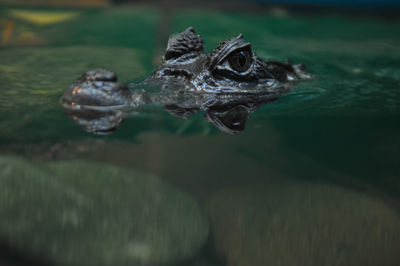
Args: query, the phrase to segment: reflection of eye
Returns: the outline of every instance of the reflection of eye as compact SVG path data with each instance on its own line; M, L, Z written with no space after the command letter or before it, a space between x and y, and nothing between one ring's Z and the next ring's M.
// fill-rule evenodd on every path
M228 60L229 63L231 68L239 72L243 72L248 70L251 64L252 57L249 51L247 50L238 50L240 51L235 51L229 55Z

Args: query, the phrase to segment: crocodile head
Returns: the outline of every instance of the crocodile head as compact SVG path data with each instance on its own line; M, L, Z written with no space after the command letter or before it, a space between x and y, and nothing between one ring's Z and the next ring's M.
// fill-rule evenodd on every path
M210 53L204 53L204 43L200 35L196 34L195 30L191 27L180 33L172 35L169 39L167 48L160 67L147 81L161 81L161 87L167 91L179 91L181 95L191 95L183 100L164 105L165 109L173 115L185 118L200 110L205 111L205 118L221 130L227 133L234 133L243 130L249 115L262 104L273 101L290 90L294 81L311 78L305 71L305 64L294 65L288 62L284 63L270 60L263 60L254 53L250 43L245 41L242 34L221 43Z
M219 45L210 53L203 53L204 47L204 43L200 35L196 34L194 29L191 27L181 33L173 35L169 39L167 48L161 65L152 78L153 79L161 79L165 81L180 79L184 81L184 85L178 88L187 91L195 91L204 93L221 94L269 94L271 99L280 95L288 90L290 86L285 86L288 82L310 77L304 71L305 65L293 65L289 63L282 63L275 61L267 61L258 57L253 51L250 43L245 41L242 34L223 42Z
M250 43L246 42L241 34L223 42L210 53L204 53L204 43L201 37L191 27L180 33L172 35L169 39L166 51L159 68L148 78L142 82L127 86L117 82L117 77L113 72L103 69L95 69L86 72L65 91L62 99L62 103L69 116L80 124L89 132L100 134L107 134L116 128L125 118L130 111L140 111L141 107L145 106L150 103L162 104L169 113L186 119L198 111L204 111L205 118L221 130L227 133L234 133L242 130L250 114L263 104L274 100L291 89L293 82L311 77L305 72L305 66L301 64L297 65L262 59L257 56L253 51Z

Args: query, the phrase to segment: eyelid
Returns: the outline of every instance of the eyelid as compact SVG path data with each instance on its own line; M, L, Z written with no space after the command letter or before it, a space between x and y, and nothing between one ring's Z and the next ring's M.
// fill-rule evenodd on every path
M250 53L250 55L253 55L251 47L251 44L247 42L244 42L241 35L226 43L223 47L213 51L210 61L208 65L209 70L211 71L223 62L224 62L229 55L239 50L248 50Z

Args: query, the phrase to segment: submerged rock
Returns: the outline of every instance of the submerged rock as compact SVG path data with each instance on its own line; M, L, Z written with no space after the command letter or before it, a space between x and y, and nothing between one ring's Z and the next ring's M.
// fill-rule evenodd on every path
M210 216L212 231L218 254L226 260L228 266L264 266L268 265L281 266L307 265L312 266L352 265L367 266L389 266L400 265L400 225L399 214L378 200L354 191L334 186L315 184L289 183L271 184L246 188L226 190L216 195L209 200L206 208Z
M36 165L15 157L0 157L0 243L4 243L12 249L55 265L160 265L190 258L201 249L208 236L208 224L197 203L189 196L152 175L100 164L78 161L56 162L45 165Z

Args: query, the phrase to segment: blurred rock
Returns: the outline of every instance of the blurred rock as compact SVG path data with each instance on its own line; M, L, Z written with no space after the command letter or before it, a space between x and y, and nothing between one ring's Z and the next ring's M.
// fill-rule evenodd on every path
M57 11L59 12L52 11L48 12L35 10L11 9L9 12L11 16L17 19L25 21L32 24L41 25L47 25L66 21L74 18L80 14L78 12L68 11Z
M302 265L319 266L344 265L361 266L372 265L389 266L400 265L399 249L400 245L400 225L399 214L378 200L348 189L326 185L291 182L276 184L266 184L245 188L227 190L219 193L209 200L206 209L209 215L217 253L226 260L228 266L263 266L267 265L282 266Z
M198 205L191 197L167 184L157 177L152 175L100 164L78 161L55 162L47 164L34 164L15 157L0 157L0 231L0 243L5 245L16 251L54 265L157 265L185 260L192 257L202 248L208 236L208 224Z

